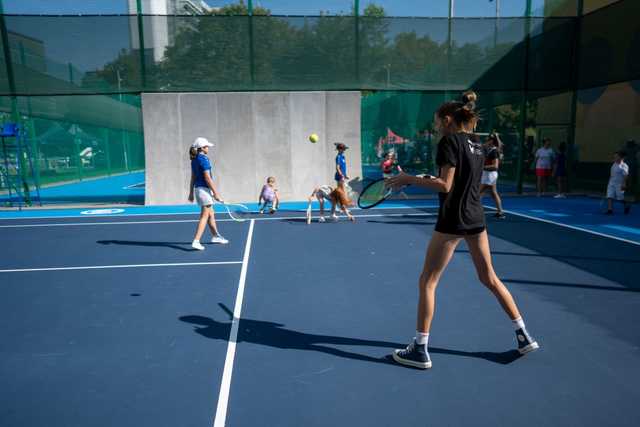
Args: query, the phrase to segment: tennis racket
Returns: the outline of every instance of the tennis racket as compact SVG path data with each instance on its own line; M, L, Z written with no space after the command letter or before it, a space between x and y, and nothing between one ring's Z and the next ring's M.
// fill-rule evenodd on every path
M360 194L357 203L361 209L369 209L377 206L397 193L401 193L404 187L395 190L386 186L386 179L382 178L372 182L366 186ZM422 177L430 177L430 175L422 174L415 176Z
M251 213L248 207L242 204L238 204L219 202L225 209L227 213L231 219L237 222L244 222Z

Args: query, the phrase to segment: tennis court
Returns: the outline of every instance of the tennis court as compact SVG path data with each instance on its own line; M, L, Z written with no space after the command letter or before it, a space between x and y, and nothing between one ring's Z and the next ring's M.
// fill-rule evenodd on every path
M230 245L207 245L206 251L192 251L189 245L197 217L192 214L151 214L25 218L3 219L0 266L1 400L0 424L9 426L118 425L204 426L307 425L637 425L640 374L639 289L633 274L640 262L639 237L622 240L582 226L571 228L541 216L509 214L507 220L493 220L490 208L486 213L496 271L512 291L542 349L521 358L516 351L512 325L477 279L464 243L459 247L439 286L437 311L430 346L433 368L423 372L391 363L390 352L404 346L414 331L417 281L436 216L432 204L405 206L391 203L368 211L354 211L357 222L305 223L303 209L291 209L237 223L219 216L220 228ZM507 198L508 203L578 203L570 200ZM631 213L629 228L640 229L637 213Z
M640 25L637 0L309 0L104 0L78 1L0 0L0 427L46 427L463 426L640 426L640 280ZM454 235L476 236L460 243L438 284L436 305L432 293ZM221 234L211 243L210 228L199 238L213 205ZM483 231L486 224L494 268L517 302L517 308L490 268ZM339 221L320 219L320 207L342 210ZM428 271L422 275L426 247L435 234Z

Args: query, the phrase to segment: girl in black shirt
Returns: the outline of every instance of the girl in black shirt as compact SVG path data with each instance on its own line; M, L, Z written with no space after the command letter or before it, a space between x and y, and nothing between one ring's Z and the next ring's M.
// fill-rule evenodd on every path
M427 350L428 338L435 307L435 291L440 277L451 258L458 244L463 238L466 242L480 280L494 295L514 324L519 353L524 354L539 348L538 344L527 332L520 313L511 294L497 276L492 265L483 209L480 198L480 182L484 164L484 151L481 145L473 141L472 133L479 118L475 110L476 93L466 92L460 101L447 102L440 106L435 116L437 129L443 136L438 145L436 162L440 169L438 177L420 178L403 173L389 179L388 186L399 187L410 185L419 185L439 192L440 206L435 230L428 247L422 273L419 280L419 294L416 338L405 349L395 350L393 355L394 361L406 365L425 369L433 366Z

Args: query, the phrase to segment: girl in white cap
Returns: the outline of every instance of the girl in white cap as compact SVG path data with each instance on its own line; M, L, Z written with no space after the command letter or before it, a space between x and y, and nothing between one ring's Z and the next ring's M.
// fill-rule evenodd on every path
M206 248L199 242L208 223L213 236L210 243L227 244L228 240L221 236L217 229L214 213L212 206L215 200L222 203L222 200L215 188L211 174L211 164L207 156L209 148L214 145L205 138L198 136L190 148L189 153L191 161L191 175L188 200L193 203L194 197L201 209L199 221L194 238L192 243L192 247L197 250L203 250Z

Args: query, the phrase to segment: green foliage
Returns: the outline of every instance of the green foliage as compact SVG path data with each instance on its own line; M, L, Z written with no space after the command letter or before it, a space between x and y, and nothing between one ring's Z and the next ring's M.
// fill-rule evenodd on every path
M383 6L379 6L373 3L369 3L364 9L363 12L363 16L381 18L386 16L386 13Z
M243 0L240 0L237 4L233 4L225 5L220 8L213 10L211 14L219 16L245 16L249 14L249 10L248 7ZM270 15L270 11L268 9L258 6L253 6L252 14L255 16L261 16Z

